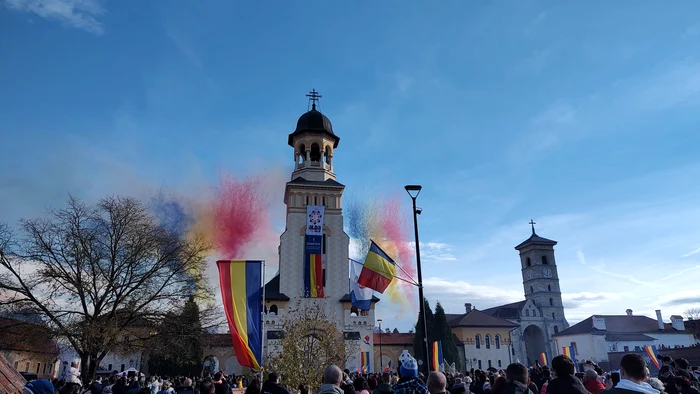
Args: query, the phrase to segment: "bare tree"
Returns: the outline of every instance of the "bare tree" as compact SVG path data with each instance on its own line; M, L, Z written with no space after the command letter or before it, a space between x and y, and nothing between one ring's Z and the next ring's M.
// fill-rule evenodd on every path
M684 312L686 319L691 320L700 320L700 308L689 308L684 311Z
M155 220L137 199L122 197L106 197L93 206L70 197L67 208L50 210L45 218L21 221L21 237L15 237L6 225L0 226L0 308L39 316L56 336L67 340L81 358L82 377L92 378L100 362L109 351L120 346L120 333L134 326L143 327L149 332L153 322L182 305L193 294L205 294L209 291L202 287L202 266L208 246L202 238L188 239L182 235L170 233Z

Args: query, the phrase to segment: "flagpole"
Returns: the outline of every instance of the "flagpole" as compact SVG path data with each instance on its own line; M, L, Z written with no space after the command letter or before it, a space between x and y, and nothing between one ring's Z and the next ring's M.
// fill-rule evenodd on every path
M261 360L259 360L260 366L260 381L262 385L263 379L263 366L265 354L265 341L266 337L265 328L265 317L264 319L265 311L265 264L266 264L265 260L262 260L262 296L261 321L262 332L261 333Z

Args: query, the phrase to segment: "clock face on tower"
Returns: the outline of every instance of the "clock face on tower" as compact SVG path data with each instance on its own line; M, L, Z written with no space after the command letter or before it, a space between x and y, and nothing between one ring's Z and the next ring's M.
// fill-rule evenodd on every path
M552 270L549 268L547 268L543 270L543 276L546 278L551 278L552 276Z
M526 279L528 280L532 279L533 275L532 271L527 271L525 277L526 275Z

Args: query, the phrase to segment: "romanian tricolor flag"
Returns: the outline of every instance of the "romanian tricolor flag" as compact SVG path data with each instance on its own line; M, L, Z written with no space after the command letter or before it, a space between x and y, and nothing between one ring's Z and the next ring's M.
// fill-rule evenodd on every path
M545 354L544 352L539 355L539 359L540 363L542 366L547 365L547 359L546 352Z
M369 373L371 368L370 363L370 352L361 352L361 369L362 373Z
M643 347L645 351L650 358L652 362L656 367L659 371L661 367L659 361L658 362L657 351L656 346L648 345L647 345Z
M323 236L313 235L305 235L305 241L306 245L305 252L304 269L305 277L305 297L310 298L322 298L326 295L324 294L323 277L322 254L321 246Z
M443 354L442 350L441 341L436 341L432 343L431 357L432 365L432 371L440 371L440 365L443 360Z
M237 358L240 365L259 370L262 357L262 261L217 261L223 302L233 346Z
M377 245L372 240L370 247L358 280L358 284L374 290L383 293L395 276L396 268L395 262Z
M578 371L578 367L576 359L575 350L574 345L566 347L562 347L562 354L568 357L574 362L575 370Z

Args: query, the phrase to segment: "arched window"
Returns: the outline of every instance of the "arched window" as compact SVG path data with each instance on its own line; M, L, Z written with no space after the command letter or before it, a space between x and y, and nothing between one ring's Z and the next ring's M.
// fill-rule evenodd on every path
M548 285L548 291L552 292L551 291L551 285Z
M529 257L526 259L526 263L529 268L531 265L531 260Z
M552 315L552 319L556 319L555 314L553 311Z
M490 335L486 335L485 338L485 343L486 349L490 349L491 344L491 340Z
M278 309L277 305L274 304L270 306L269 313L271 315L277 315L278 313Z
M327 146L325 150L325 162L330 165L331 161L330 146Z
M530 315L530 313L529 309L526 309L525 312L526 312L526 316L529 317Z
M534 293L534 290L533 286L530 286L530 292L533 293Z
M550 306L553 306L554 305L553 298L550 298L549 300Z
M501 344L500 335L496 335L495 338L495 345L496 349L500 349ZM499 366L500 368L500 365Z
M559 331L558 326L555 325L553 328L555 334L557 334Z
M302 155L302 161L305 161L306 159L306 148L304 144L301 144L299 148L299 153L301 157Z
M320 162L321 160L321 153L319 145L316 143L311 144L310 159L313 162Z
M350 311L351 316L355 317L358 316L359 312L358 314L358 308L353 306Z
M541 261L542 259L542 264L546 264L544 265L548 264L548 261L546 256L542 256Z
M478 333L475 337L475 344L477 349L480 349L481 347L481 337Z
M309 197L310 196L306 195L306 204L308 207L309 203Z

